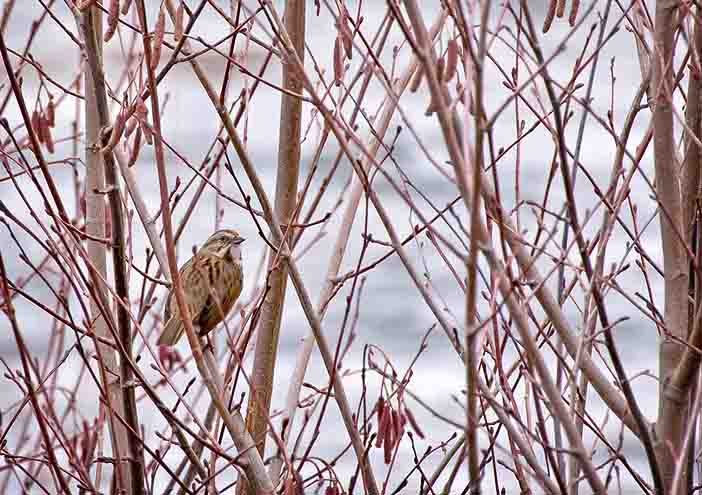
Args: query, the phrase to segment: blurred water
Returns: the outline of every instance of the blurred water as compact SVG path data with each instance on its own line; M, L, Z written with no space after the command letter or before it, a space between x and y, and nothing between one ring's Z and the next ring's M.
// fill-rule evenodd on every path
M364 344L372 343L387 352L401 375L417 352L420 338L435 322L397 257L393 256L369 273L364 288L356 342L343 367L359 369ZM186 63L174 68L158 90L165 104L164 131L165 140L194 165L199 166L218 128L217 116ZM452 397L460 397L464 384L463 371L443 332L435 330L429 339L429 347L417 361L409 388L434 408L461 423L463 413ZM618 132L641 78L631 33L622 29L603 47L592 106L599 115L607 115L612 87L615 93L613 118ZM246 146L271 197L275 183L279 94L263 85L257 91L246 118ZM615 329L620 351L630 375L657 370L657 328L622 297L612 292L606 297L611 320L626 316L632 318ZM441 207L456 196L456 191L428 162L398 115L393 124L404 128L394 147L393 158L408 178ZM540 127L522 141L520 180L522 198L541 202L554 147L550 136ZM32 55L52 77L65 84L75 76L78 64L75 48L53 21L46 21L32 49ZM289 289L283 320L273 408L281 408L300 339L309 330L293 289ZM432 284L460 325L463 317L463 292L432 247L410 243L407 247L417 270L428 270ZM606 189L615 148L612 138L590 119L580 159L600 187ZM422 91L402 97L402 109L434 158L440 161L448 159L436 118L424 116L428 96ZM339 221L338 213L326 227L327 233L300 262L301 272L313 298L319 293ZM214 229L215 190L207 189L184 233L179 248L181 260ZM252 274L265 246L247 212L225 200L224 226L234 226L248 239L245 254L247 273ZM45 354L51 321L31 304L16 297L19 320L31 350L37 357ZM311 1L308 22L308 46L318 65L330 72L335 29L328 17L316 18ZM374 183L402 238L410 232L416 220L382 177ZM145 147L134 170L152 212L160 202L152 147ZM344 447L348 440L333 406L322 426L316 454L330 457ZM597 20L591 16L549 68L556 81L567 81L590 25ZM8 30L8 45L17 51L24 45L29 24L42 7L32 4L16 9ZM408 399L428 438L417 442L417 452L446 439L454 432ZM512 150L497 164L501 195L509 208L515 205L514 170L516 155ZM346 285L329 307L323 329L333 343L341 327L350 284ZM509 95L501 75L491 64L486 73L488 114L498 108ZM633 381L645 415L654 419L656 410L656 381L643 375ZM0 182L1 199L43 239L41 234L10 182ZM3 257L13 278L28 273L5 227L0 229ZM303 125L309 129L303 149L302 180L308 172L320 131L317 121L310 123L311 109L306 106ZM315 218L331 210L352 170L344 160ZM639 226L653 214L655 207L642 180L636 177L632 184L633 198L639 207ZM0 355L11 369L19 368L14 340L5 319L0 322ZM512 144L515 134L513 105L495 124L496 148ZM73 213L72 171L65 165L52 166L52 173L69 209ZM198 34L213 42L227 32L228 26L206 9ZM116 38L107 46L105 64L109 81L114 83L125 61ZM360 216L354 227L342 274L358 264L363 228ZM140 417L150 438L165 425L146 399L140 402ZM364 33L372 33L384 15L384 2L364 2ZM633 266L617 280L627 294L646 290L641 272ZM83 380L78 401L80 411L90 419L98 408L89 380ZM627 255L627 238L618 227L608 247L608 265ZM178 175L185 182L194 174L172 152L166 152L170 186ZM59 383L72 388L81 362L74 352L60 368ZM569 29L559 20L542 40L545 54L552 54ZM581 211L598 205L592 187L582 175L578 178L577 193ZM74 109L74 100L59 107L56 137L68 136ZM135 216L133 244L134 265L143 267L146 238ZM640 446L625 435L625 454L647 479L645 461ZM328 376L315 352L306 381L323 387ZM643 235L650 254L661 263L657 221ZM202 59L216 86L220 84L223 64L219 56L205 55ZM4 393L0 397L2 410L22 397L14 385L0 377ZM336 145L327 144L313 187L325 176L337 151ZM498 40L491 51L505 68L513 66L514 53ZM376 82L363 106L368 115L374 115L384 94ZM13 229L31 259L37 262L43 252L29 236ZM25 290L49 305L54 297L37 278ZM388 239L371 205L368 212L368 230L377 239ZM639 143L647 127L648 111L638 119L628 149ZM336 468L345 484L354 469L353 457L347 453ZM412 468L412 451L406 442L398 459L401 473ZM559 212L565 198L557 180L548 207ZM357 375L345 379L353 404L362 392ZM25 93L36 94L36 71L24 69ZM594 423L603 421L605 411L595 394L590 394ZM575 114L568 131L569 146L573 147L582 108L574 107ZM17 180L36 208L40 199L25 176ZM76 28L64 5L56 5L54 11L74 33ZM244 63L257 69L264 53L254 46ZM224 172L223 191L237 199L241 197L233 181ZM521 222L533 238L535 216L522 209ZM390 63L393 46L402 40L395 30L381 59ZM655 303L663 305L661 279L652 277ZM566 308L575 326L581 328L580 311L570 302ZM369 382L369 408L377 396L379 381L375 376ZM14 127L20 123L14 100L5 115ZM131 294L138 297L142 277L131 271ZM365 259L374 260L388 248L371 244ZM151 359L145 352L139 364L150 379L157 379L149 367ZM610 419L606 429L615 444L620 426ZM627 474L622 472L624 486L632 493L639 492ZM55 156L70 156L69 144L59 144ZM522 105L521 111L529 129L535 117ZM276 65L265 76L276 83L281 78ZM611 86L609 63L615 57L616 82ZM237 73L230 94L235 96L243 84ZM173 211L176 224L183 216L184 201ZM650 156L646 156L641 168L652 177ZM380 480L386 471L378 453L377 466ZM303 246L320 230L316 226L304 237ZM393 163L386 161L385 168L398 179ZM244 170L236 168L239 179L247 186ZM181 374L175 380L183 388L188 377ZM587 231L599 226L601 210ZM429 207L416 197L427 216L431 214ZM513 490L510 481L500 479L500 485ZM391 130L384 141L390 145L395 134ZM154 321L149 316L143 328L150 329ZM393 477L388 489L392 489L401 477ZM249 275L245 292L255 283ZM600 445L598 459L608 455ZM82 179L85 167L79 163L78 171ZM187 356L187 343L178 347ZM431 456L434 462L441 458L440 452ZM165 403L174 402L164 391ZM174 466L175 455L166 459ZM493 482L491 472L485 488ZM540 11L532 13L541 22ZM586 82L587 70L579 79ZM306 63L312 68L310 53Z

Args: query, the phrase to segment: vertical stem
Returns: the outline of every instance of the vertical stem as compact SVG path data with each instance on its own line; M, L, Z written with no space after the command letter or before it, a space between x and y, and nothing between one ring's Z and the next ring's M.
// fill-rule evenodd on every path
M660 386L659 420L657 424L658 442L656 452L661 467L664 486L670 488L681 443L687 416L687 395L670 386L670 377L680 360L684 346L678 343L687 339L688 291L688 261L683 244L677 236L677 232L686 232L682 217L681 190L675 150L672 103L673 81L672 71L674 31L676 24L676 2L669 0L657 0L656 5L652 88L653 92L654 154L657 196L661 207L661 232L664 263L665 285L665 304L664 315L666 333L659 347L659 370ZM678 486L687 486L685 481Z
M268 293L262 304L261 314L257 331L257 338L252 377L252 388L249 396L246 425L262 455L264 451L265 444L281 321L288 275L288 265L275 253L271 253L268 268L270 272ZM274 208L278 219L284 223L290 223L295 209L299 174L301 142L301 123L302 101L287 93L282 93L279 133L278 167ZM304 60L305 20L305 0L285 0L285 24L298 57ZM283 87L293 93L298 94L302 92L302 81L294 63L283 62ZM289 237L292 230L287 228L283 235Z
M91 96L86 101L86 122L89 134L87 155L91 162L95 176L89 179L86 194L93 195L93 206L90 228L95 229L98 237L104 237L105 206L103 197L106 193L110 204L112 254L115 291L124 304L116 304L119 335L125 355L121 356L118 375L114 367L108 377L120 377L107 385L109 390L122 400L114 400L113 407L118 407L117 414L123 417L129 428L121 424L114 424L117 434L113 434L120 455L128 456L128 473L123 481L124 487L134 494L143 493L144 487L143 455L139 433L140 429L133 386L129 386L133 380L132 371L129 365L132 347L131 324L128 308L129 301L127 276L125 264L126 252L122 203L115 162L110 152L100 156L101 139L100 132L110 124L102 62L101 25L99 10L92 6L83 13L81 21L87 59L86 82L86 92ZM89 248L102 264L101 268L105 270L106 247L102 244L89 241ZM105 352L112 355L110 366L114 366L114 352Z
M104 195L98 192L105 190L105 177L102 157L98 150L100 128L96 102L95 89L90 71L85 69L85 114L86 140L85 149L86 171L85 187L86 209L86 233L95 239L105 239L105 206ZM112 403L112 410L108 407L105 412L111 437L117 486L123 488L131 485L130 469L124 470L122 460L127 455L127 443L128 433L125 427L115 418L115 414L123 416L124 414L120 381L113 378L119 375L116 350L98 342L101 366L105 369L101 376L105 382L103 385ZM90 261L103 280L107 280L107 270L106 249L102 243L88 238L86 242ZM90 302L91 315L93 322L93 330L98 338L112 338L97 301L91 297ZM101 12L97 11L93 17L94 29L97 35L101 30ZM102 43L97 43L98 50L102 51ZM98 289L107 292L103 286ZM88 22L84 17L81 22Z
M471 228L470 247L466 264L468 280L466 294L466 358L465 362L466 374L467 407L466 420L466 438L469 479L471 486L471 493L477 495L481 494L481 480L478 439L478 385L480 360L479 343L479 323L477 319L477 294L478 272L477 259L479 247L478 243L480 228L482 224L480 215L481 177L484 162L483 155L485 115L483 109L483 65L487 51L486 40L489 13L491 2L486 0L482 6L481 15L481 25L477 57L471 57L474 70L476 112L475 123L475 144L473 160L470 206L468 210ZM455 162L454 167L457 182L463 180L470 172ZM464 40L466 51L472 54L468 40ZM462 151L468 156L470 150L466 143ZM461 5L457 4L461 17L465 22ZM463 197L467 204L469 197Z
M690 242L694 253L694 265L690 263L689 276L689 296L694 302L692 310L688 312L688 328L691 333L694 327L694 315L701 306L702 300L700 272L693 267L699 266L701 249L700 242L701 236L698 203L700 196L700 165L701 151L694 139L690 138L686 132L685 159L682 171L682 196L684 200L683 207L683 226L691 232ZM694 133L694 138L699 139L702 132L700 121L700 99L702 92L699 77L690 77L688 84L688 101L686 107L686 122L688 126ZM697 435L695 434L691 439L688 451L687 482L687 492L692 492L694 463ZM690 46L693 60L699 62L702 49L702 26L699 22L695 22L693 41ZM702 10L698 5L696 12L698 17ZM696 386L701 386L698 378Z

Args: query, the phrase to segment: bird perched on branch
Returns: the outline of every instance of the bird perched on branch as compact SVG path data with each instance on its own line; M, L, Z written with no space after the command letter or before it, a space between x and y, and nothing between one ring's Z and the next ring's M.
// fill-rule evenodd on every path
M198 327L201 336L209 332L223 320L234 305L240 295L243 283L243 274L241 246L245 239L233 230L226 229L215 232L195 254L179 270L186 304L193 324ZM165 326L158 340L158 345L172 346L176 344L184 332L184 327L173 290L168 295L164 311Z

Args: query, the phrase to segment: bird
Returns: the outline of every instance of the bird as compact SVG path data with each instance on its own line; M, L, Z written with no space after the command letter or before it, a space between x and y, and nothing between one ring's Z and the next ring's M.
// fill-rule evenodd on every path
M236 230L224 229L213 233L202 246L179 270L185 299L193 325L199 329L200 336L207 334L223 320L232 308L240 295L243 283L242 244L245 240ZM158 346L174 346L179 340L184 332L184 327L173 289L168 294L164 310L165 325L158 339Z

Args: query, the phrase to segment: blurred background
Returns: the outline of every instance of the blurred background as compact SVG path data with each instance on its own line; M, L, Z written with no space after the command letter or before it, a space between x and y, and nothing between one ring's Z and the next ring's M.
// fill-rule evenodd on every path
M358 312L354 342L340 365L352 403L357 405L362 389L363 352L371 345L378 364L385 352L401 376L414 361L408 390L420 396L426 406L463 425L465 378L462 364L396 255L391 255L365 274L361 292L356 292L351 313ZM532 202L540 204L548 190L547 208L563 213L564 197L560 180L548 181L555 148L551 135L531 112L510 102L494 123L495 149L512 147L494 165L503 204L518 222L526 238L533 240L538 224ZM436 115L425 115L430 96L425 84L416 93L404 93L379 155L384 170L398 181L428 218L435 214L424 197L440 208L458 197L457 187L440 172L453 173ZM180 191L194 177L211 151L221 123L187 62L174 66L159 86L169 188L180 178ZM21 52L32 35L31 54L33 61L58 84L69 87L80 72L80 51L64 30L77 34L76 21L63 1L49 2L51 14L34 33L32 24L42 16L46 2L29 0L15 6L3 35L9 48ZM625 29L620 6L614 6L609 18L606 43L601 47L590 106L597 116L610 116L618 134L642 79L633 34ZM244 252L246 276L242 299L249 300L259 283L266 245L249 213L207 185L178 243L179 264L217 228L236 228L247 239ZM611 320L628 318L616 326L616 340L646 417L656 417L658 329L626 298L612 290L606 297ZM329 258L339 227L353 167L343 155L313 220L329 219L305 229L299 246L299 266L310 294L315 298L322 288ZM271 199L275 189L280 102L279 90L259 84L238 127ZM582 218L595 211L585 233L599 229L603 212L594 185L606 190L617 146L608 130L590 116L582 140L579 159L590 176L577 175L576 192ZM55 152L47 155L51 172L69 213L80 219L81 198L76 196L76 182L85 179L85 142L81 134L77 156L71 138L79 100L67 95L56 108ZM589 56L606 1L581 6L582 21L575 31L561 18L539 40L546 58L556 53L548 71L563 86L573 78L573 68L584 47ZM424 235L406 244L408 254L450 321L463 328L465 315L465 295L452 272ZM495 3L489 24L502 27L494 35L485 74L487 115L492 115L511 95L503 73L515 66L516 34L515 23L501 3ZM70 331L63 342L64 359L55 371L57 384L67 392L57 394L54 407L90 421L100 412L94 385L86 377ZM310 330L295 292L288 283L271 410L281 410L302 337ZM338 31L324 1L319 16L314 2L308 2L305 64L310 74L332 81L334 41ZM365 231L374 237L361 262L362 267L388 252L388 236L372 205L363 197L340 273L347 273L358 267ZM656 263L662 263L656 205L641 174L632 179L631 200L636 203L641 240ZM31 268L20 259L21 250L36 263L46 254L26 231L1 225L0 246L11 279L30 276ZM32 302L18 296L14 301L21 329L33 356L45 356L54 322ZM117 86L130 62L130 44L142 42L123 26L105 48L106 80L121 100L125 85ZM421 223L380 172L371 179L402 240ZM330 459L344 450L349 441L333 402L321 425L313 455ZM133 170L150 212L156 212L160 201L153 146L143 146ZM308 176L324 128L319 113L308 103L303 106L301 182ZM449 441L457 430L436 418L429 410L407 399L427 438L416 440L416 452ZM40 224L48 225L48 217L34 218L5 172L0 179L0 199L39 238L47 237ZM662 308L662 278L646 278L633 266L615 278L622 292L633 297L640 292ZM229 34L231 28L213 8L206 6L191 34L193 46L203 49L198 36L211 45ZM410 53L401 31L394 24L379 61L395 77L406 67ZM386 2L348 0L345 5L353 15L362 14L361 30L369 39L377 31L387 12ZM322 326L331 343L336 342L342 327L352 280L347 280L330 304ZM144 270L148 240L130 204L127 222L132 266ZM369 123L378 113L387 91L374 77L362 105L357 134L368 137ZM267 52L241 35L235 49L235 59L253 73L259 69ZM37 70L27 65L21 73L23 94L46 99L46 88L58 99L63 91L45 79L41 88ZM632 263L632 251L627 235L616 226L607 251L607 265ZM4 369L20 368L15 340L6 319L0 319L0 355ZM310 190L317 191L334 165L340 148L332 137L323 148ZM147 438L167 425L150 401L137 392L140 418ZM596 394L589 393L591 420L618 441L621 425L607 415ZM51 307L57 300L47 285L58 280L58 272L49 270L45 281L35 276L23 290ZM0 377L0 411L7 422L23 394L7 377ZM156 300L141 324L152 345L155 341L166 290L161 286L153 293ZM411 442L403 442L388 489L391 494L414 464ZM226 62L220 54L208 50L197 58L219 89ZM2 114L15 130L23 125L6 76L0 73L0 96L10 99ZM640 446L625 433L622 447L628 461L646 479L646 462ZM486 494L503 487L507 493L517 493L513 478L488 469L484 484ZM582 288L576 286L573 299L564 305L574 328L582 331ZM235 183L223 167L211 178L229 198L244 201ZM318 387L326 386L328 375L315 350L305 380ZM152 357L138 336L133 349L147 378L157 381ZM41 198L26 174L15 179L28 203L41 212ZM344 86L332 87L327 101L330 108L364 60L356 55L348 64ZM568 145L574 149L583 107L573 102L567 132ZM235 68L228 93L230 102L254 82ZM335 468L345 483L357 467L351 450L345 451ZM650 113L646 108L631 130L630 150L644 138ZM130 271L130 295L136 309L146 280L135 268ZM260 207L231 147L227 153L246 193L252 195L253 208ZM544 224L555 231L548 248L558 253L562 228L554 215L545 215ZM173 222L178 225L196 188L189 187L173 209ZM196 371L192 362L172 376L176 386L184 387ZM427 25L439 14L442 2L421 2ZM382 388L377 375L366 381L369 408ZM6 441L16 449L27 439L20 428L11 428ZM263 78L280 85L281 65L274 59ZM640 493L624 468L619 473L624 493ZM540 27L547 12L538 1L529 6L535 23ZM270 30L262 16L251 32L269 41ZM469 224L460 201L451 218L454 226ZM483 281L478 294L481 318L490 315ZM639 166L651 181L654 169L648 152ZM417 474L409 476L406 493L414 493L421 484ZM446 26L437 45L443 47L456 31ZM387 470L381 455L373 463L380 480ZM517 358L516 346L511 342L505 346L505 361ZM423 465L428 472L441 459L440 450ZM514 145L519 119L528 132ZM160 2L148 2L150 20L155 19ZM576 83L587 84L590 65L576 77ZM16 479L9 479L7 493L21 493ZM173 466L181 457L173 448L165 460ZM350 116L355 100L350 97L340 111ZM191 355L185 338L177 347L183 357ZM466 486L467 471L459 470L457 486ZM450 237L453 230L439 222L434 228ZM546 274L554 265L544 255L541 267ZM164 402L172 405L175 397L162 387ZM222 485L235 474L232 469L217 479ZM531 90L524 90L525 99L540 105ZM79 318L82 313L74 297L70 306ZM595 457L609 458L606 449L595 449ZM451 257L461 279L466 269ZM548 284L556 291L556 273L552 273ZM227 12L229 1L212 1ZM195 404L204 412L206 394ZM253 352L246 354L245 369L251 365ZM244 5L255 10L259 3L248 0ZM420 352L422 337L428 333L426 348ZM504 443L499 455L510 456ZM131 71L137 82L146 76ZM576 250L567 255L579 263ZM172 53L164 47L163 62ZM584 98L584 86L574 92ZM480 442L490 444L483 431ZM543 83L536 81L543 99ZM77 395L68 393L80 384ZM269 441L269 456L276 451ZM280 13L282 2L273 2ZM153 259L149 274L155 276Z

